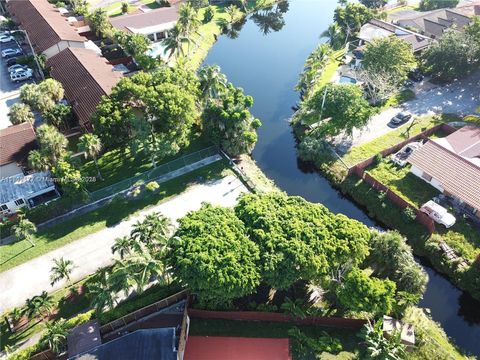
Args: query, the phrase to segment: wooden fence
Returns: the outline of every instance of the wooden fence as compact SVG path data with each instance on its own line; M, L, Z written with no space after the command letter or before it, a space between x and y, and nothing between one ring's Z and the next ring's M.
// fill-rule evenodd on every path
M416 221L423 225L432 234L435 230L435 222L424 213L401 197L395 192L365 172L365 169L375 163L377 154L349 168L348 175L356 175L362 179L372 187L378 191L384 192L389 199L397 206L403 209L408 207L412 209L416 212ZM426 140L433 134L438 131L442 131L448 134L454 133L457 129L447 124L443 123L426 130L406 140L381 151L380 154L384 157L388 156L398 151L409 143L422 140Z
M178 302L187 298L189 294L189 290L183 290L162 300L142 308L115 320L100 327L100 332L103 337L106 334L124 327L125 326L136 321Z
M298 318L287 314L268 312L246 311L213 311L194 309L189 309L188 312L189 316L193 318L216 319L250 321L282 322L285 323L294 323L298 325L311 325L341 328L355 329L356 330L362 328L367 322L366 320L358 319L351 319L336 317L312 317Z

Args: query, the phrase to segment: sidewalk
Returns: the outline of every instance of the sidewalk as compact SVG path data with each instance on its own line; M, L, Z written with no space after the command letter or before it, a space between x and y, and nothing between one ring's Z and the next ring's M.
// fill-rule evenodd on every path
M49 278L53 260L62 257L73 261L76 267L72 274L72 281L77 281L95 272L97 269L112 264L111 246L116 238L128 235L133 224L154 212L160 212L174 221L191 211L199 209L204 201L217 205L226 206L233 206L240 194L247 191L239 179L233 176L228 176L220 180L193 186L183 193L164 203L146 210L116 225L85 237L65 246L48 253L0 274L0 282L2 290L0 294L0 313L15 306L23 305L26 299L39 294L44 290L53 291L63 287L63 282L51 288Z

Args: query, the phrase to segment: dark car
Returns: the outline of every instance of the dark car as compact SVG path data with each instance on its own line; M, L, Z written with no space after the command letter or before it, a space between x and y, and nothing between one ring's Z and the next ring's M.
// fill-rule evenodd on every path
M391 127L395 127L405 123L409 121L412 117L413 116L409 113L405 112L400 112L391 119L388 125Z
M416 69L409 72L411 73L408 74L408 78L413 81L418 82L422 81L424 79L424 75L419 71L421 70Z
M10 58L6 60L6 66L9 67L14 65L17 64L17 60L18 58L16 57L12 57L14 58Z

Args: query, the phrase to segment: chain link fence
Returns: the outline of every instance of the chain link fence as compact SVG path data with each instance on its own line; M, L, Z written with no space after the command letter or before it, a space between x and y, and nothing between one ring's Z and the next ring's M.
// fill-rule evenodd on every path
M108 197L122 191L126 190L135 185L141 185L151 181L153 181L169 173L177 170L189 165L191 165L214 155L218 155L218 150L216 146L212 146L196 152L182 156L182 157L160 165L146 172L111 185L89 193L90 201L94 201Z

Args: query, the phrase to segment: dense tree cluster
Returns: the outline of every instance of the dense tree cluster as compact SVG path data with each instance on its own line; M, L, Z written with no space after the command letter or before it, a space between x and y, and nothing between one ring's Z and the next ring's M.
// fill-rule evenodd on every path
M353 2L349 2L344 6L340 6L336 8L334 15L334 20L340 27L344 36L350 38L355 35L359 31L361 27L375 16L375 14L372 10L361 4Z
M419 6L420 10L422 11L426 11L433 10L441 8L453 8L457 6L459 2L459 0L421 0Z
M179 220L180 227L176 233L176 237L171 240L168 259L173 275L199 295L201 302L210 306L224 306L234 299L252 293L259 284L260 280L260 275L257 269L257 264L259 260L259 247L247 237L244 224L235 215L233 210L209 205L204 205L200 210L192 213Z

